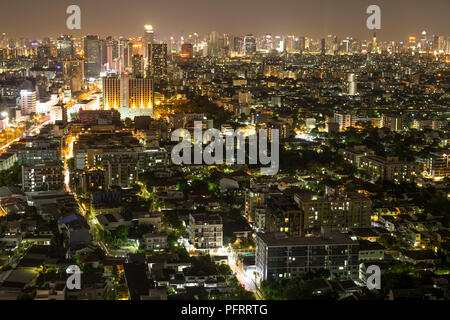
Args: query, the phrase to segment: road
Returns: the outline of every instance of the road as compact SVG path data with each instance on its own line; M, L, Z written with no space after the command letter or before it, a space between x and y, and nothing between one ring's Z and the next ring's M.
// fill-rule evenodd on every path
M48 124L49 124L50 120L46 121L37 126L31 128L26 132L25 132L19 137L7 143L0 147L0 151L6 150L8 147L17 142L25 135L27 134L31 135L35 132L39 130L44 126Z
M228 263L231 269L236 276L237 279L246 290L253 293L255 296L257 300L264 300L264 297L256 282L255 276L254 276L253 272L249 271L248 272L244 272L236 265L236 261L234 259L231 252L230 252L229 256Z

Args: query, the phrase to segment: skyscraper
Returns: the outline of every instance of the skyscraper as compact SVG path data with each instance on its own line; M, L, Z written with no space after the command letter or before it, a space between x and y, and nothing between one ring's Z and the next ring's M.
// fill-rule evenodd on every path
M142 55L133 55L132 60L132 71L133 77L138 78L143 78L144 76L144 59Z
M254 36L252 35L254 34L247 34L245 38L245 42L246 54L249 55L256 53L256 41Z
M150 55L149 58L149 62L148 75L155 76L164 76L167 72L167 44L164 43L160 44L148 44L148 51Z
M72 37L67 35L62 35L64 36L60 36L57 40L57 54L59 59L70 59L74 57L74 46L73 42Z
M94 35L88 35L84 40L84 47L85 69L85 77L89 79L90 78L94 78L99 77L101 70L101 63L100 44L99 37Z
M76 59L72 59L70 60L68 59L63 61L63 74L64 84L69 87L72 92L79 92L82 90L82 86L84 75L84 65L82 60Z
M149 50L149 45L154 43L154 33L153 26L151 25L145 25L144 27L145 31L143 36L143 40L142 40L144 48L144 57L145 61L149 62L150 51Z

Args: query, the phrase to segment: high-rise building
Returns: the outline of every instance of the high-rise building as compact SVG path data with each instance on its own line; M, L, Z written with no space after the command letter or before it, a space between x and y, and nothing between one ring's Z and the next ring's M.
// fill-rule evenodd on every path
M245 36L245 43L246 55L250 55L256 53L256 40L253 34L249 34Z
M350 73L349 75L348 73L348 78L347 82L348 86L348 95L351 96L355 96L357 93L357 84L355 79L355 75L354 73Z
M24 117L24 115L29 115L36 112L36 90L31 90L25 89L20 91L20 103L21 113Z
M78 92L82 91L82 88L84 76L84 64L83 60L77 59L73 60L64 60L62 64L64 84L69 87L72 92Z
M208 54L212 56L217 56L219 53L219 35L217 31L212 31L210 35L209 34L208 50Z
M167 72L167 44L163 43L159 44L148 44L149 59L148 70L148 75L155 76L164 76Z
M108 77L103 79L103 106L105 110L115 109L119 111L123 119L127 117L132 118L136 116L153 116L154 95L153 92L153 78L129 78L131 76L123 75L120 77Z
M182 57L187 58L192 58L193 56L193 45L189 43L186 43L182 45L181 52Z
M133 77L139 78L143 78L144 76L144 68L145 64L144 61L144 57L141 55L133 55L132 60L132 71Z
M147 109L151 110L153 107L153 78L134 78L129 80L129 92L128 107L134 109Z
M58 58L61 59L69 59L74 58L74 45L72 37L67 35L62 35L64 36L60 36L57 40L57 50Z
M151 25L145 25L144 28L145 32L144 30L143 40L142 40L145 52L144 53L144 59L148 61L150 56L149 45L154 43L154 33L153 26Z
M122 105L121 104L121 79L117 77L110 77L106 78L103 78L103 106L105 110L115 109L119 109Z
M88 35L84 40L84 49L85 69L84 67L85 73L85 78L89 79L92 78L96 78L100 76L101 68L101 60L100 41L98 36L92 35Z

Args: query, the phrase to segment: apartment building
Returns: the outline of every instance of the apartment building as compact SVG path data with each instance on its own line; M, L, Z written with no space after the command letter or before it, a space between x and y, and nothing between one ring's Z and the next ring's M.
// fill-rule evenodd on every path
M332 228L333 230L346 231L350 228L359 227L365 227L370 226L372 210L372 201L368 198L356 193L341 194L335 195L326 195L322 196L312 192L305 192L294 194L294 200L298 205L302 213L302 223L305 231L313 230L325 226Z
M188 227L189 239L194 246L197 250L203 250L207 251L211 249L219 248L223 246L223 224L221 216L216 214L212 215L204 214L189 214L189 223Z
M409 162L405 161L400 161L398 157L391 157L393 156L384 157L373 155L361 157L359 168L367 172L371 176L374 181L380 180L384 180L393 182L397 183L404 182L409 182L413 181L416 174L416 169L414 163Z
M331 277L350 278L357 279L359 267L358 258L359 244L349 236L345 234L330 231L329 229L323 228L320 233L320 235L308 237L290 237L285 233L257 233L256 240L256 269L261 280L290 278L302 276L307 273L325 269L330 271Z
M28 166L22 166L22 187L24 191L42 191L59 190L63 188L64 184L64 180L63 169L59 163L46 163L44 164L40 164Z

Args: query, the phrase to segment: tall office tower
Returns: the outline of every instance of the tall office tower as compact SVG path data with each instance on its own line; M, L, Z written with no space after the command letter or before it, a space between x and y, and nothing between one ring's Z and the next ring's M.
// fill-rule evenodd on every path
M148 75L155 76L164 76L167 72L167 44L163 43L159 44L148 44L149 60Z
M351 96L355 96L357 93L357 84L355 78L355 74L353 73L349 73L348 76L348 81L347 79L348 85L348 95Z
M83 60L77 59L70 60L64 60L62 65L63 73L64 84L69 87L72 92L78 92L82 91L82 87L84 75L84 65Z
M189 43L186 43L182 45L181 49L181 53L182 57L187 58L192 58L193 56L193 44Z
M117 71L116 64L117 60L120 58L119 53L119 48L118 41L115 40L111 37L107 37L105 42L106 50L106 62L109 70L113 70Z
M249 34L245 36L245 43L246 55L250 55L256 53L256 41L254 36L252 35L254 34Z
M293 53L294 51L295 43L294 45L295 40L295 36L293 35L289 35L286 40L286 51L289 53Z
M88 35L84 40L84 52L85 66L84 68L85 72L85 76L87 79L99 77L101 70L101 59L100 44L99 37L94 35Z
M421 50L426 51L429 49L428 46L427 32L424 30L421 35L420 44L419 42Z
M263 49L270 51L269 52L273 50L274 48L273 38L272 35L268 34L267 34L264 39L263 44Z
M305 37L301 37L298 39L298 43L299 51L302 52L306 49L306 41Z
M376 32L373 34L372 47L372 53L377 53L378 51L378 46Z
M7 48L7 42L6 33L2 33L0 37L0 48Z
M209 34L208 50L208 54L212 56L217 56L219 52L219 35L217 31L212 31L210 35Z
M244 38L235 36L232 41L231 47L233 52L236 54L242 54L243 50L243 39Z
M38 49L37 55L38 63L38 64L43 65L47 65L48 63L48 58L49 60L52 56L51 53L51 49L50 45L41 45Z
M437 53L437 54L444 53L445 51L445 39L443 36L439 36L435 35L434 37L433 35L433 44L432 42L433 47L433 51Z
M0 61L4 61L8 59L8 49L4 48L0 48Z
M326 53L326 41L323 37L321 40L321 55L325 55Z
M117 109L121 108L121 79L117 77L108 77L103 79L103 106L104 110Z
M274 44L274 49L280 52L282 52L284 48L281 46L283 46L283 42L281 37L279 36L275 36L274 39L273 46Z
M32 89L24 89L20 91L20 104L21 112L22 116L29 115L36 112L36 91Z
M446 47L445 52L446 54L450 54L450 37L447 37L445 47Z
M74 57L74 45L72 37L67 35L62 35L64 36L60 36L57 40L57 50L58 58L61 59L70 59Z
M334 118L335 122L339 124L340 130L342 131L350 127L355 127L356 123L356 116L352 114L339 113L335 113Z
M128 69L132 68L133 47L133 43L131 42L126 42L128 43L124 46L123 55L123 63L124 69L128 70Z
M108 70L106 70L107 64L107 43L105 39L101 39L99 40L100 52L100 65L101 67L100 72L104 72Z
M138 78L143 78L144 76L144 65L145 67L144 59L142 55L133 55L132 60L132 71L133 77Z
M153 26L151 25L145 25L144 28L144 34L142 39L144 51L144 53L143 53L145 61L148 63L150 55L149 49L149 45L154 43L154 33Z

